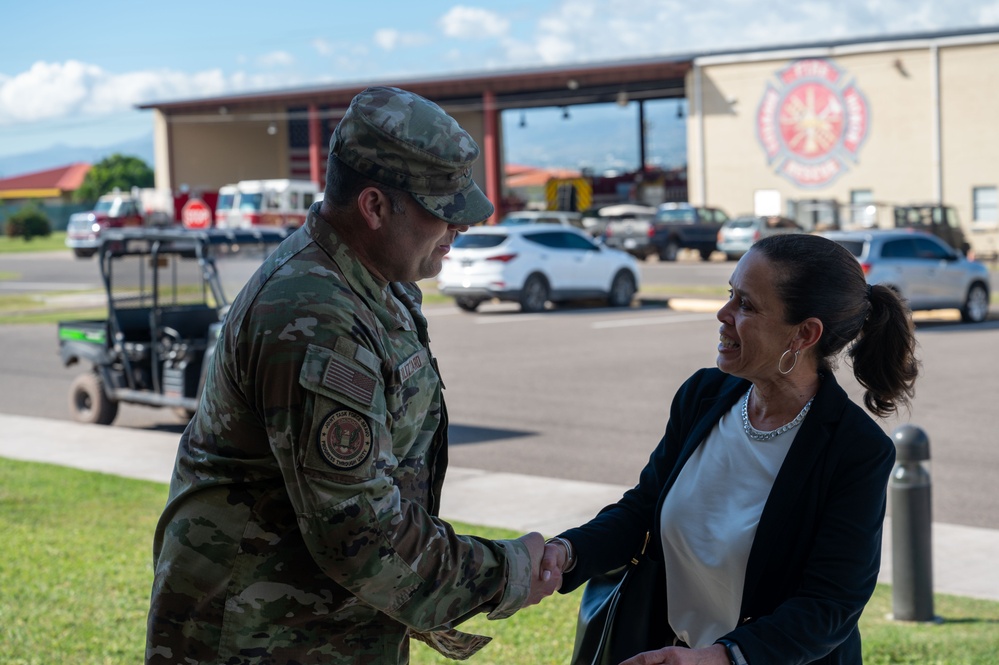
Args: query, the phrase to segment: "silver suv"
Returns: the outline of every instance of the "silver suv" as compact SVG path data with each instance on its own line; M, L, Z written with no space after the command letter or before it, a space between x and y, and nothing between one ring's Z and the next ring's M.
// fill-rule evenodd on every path
M907 301L912 310L959 309L964 322L980 322L988 319L990 298L990 276L987 268L979 262L970 260L935 236L922 232L903 230L865 231L834 231L817 234L833 240L847 248L860 262L869 283L887 285L897 290Z

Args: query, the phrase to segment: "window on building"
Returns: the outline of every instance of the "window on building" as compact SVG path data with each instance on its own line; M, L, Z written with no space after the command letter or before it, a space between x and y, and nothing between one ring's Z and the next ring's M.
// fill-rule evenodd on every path
M877 226L877 216L872 189L858 189L850 191L850 210L849 214L851 223L856 226L871 227Z
M994 223L999 222L999 190L994 186L989 186L985 187L973 187L973 221L978 222L990 222Z

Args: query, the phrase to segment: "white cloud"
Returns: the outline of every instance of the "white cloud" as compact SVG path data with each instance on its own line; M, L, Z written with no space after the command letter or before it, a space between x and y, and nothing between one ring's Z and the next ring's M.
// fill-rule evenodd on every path
M295 60L293 56L285 51L274 51L258 57L257 61L261 66L269 68L278 67L286 67L292 65Z
M88 102L92 88L106 74L98 67L75 61L56 63L37 62L26 72L9 78L0 84L0 122L4 123L54 118L82 111Z
M391 51L399 47L417 47L425 45L431 41L427 35L420 33L413 33L405 32L390 28L383 28L375 31L373 38L377 46L386 51Z
M384 50L389 51L393 50L399 41L401 33L394 29L378 29L374 35L374 40L376 44Z
M439 23L445 35L449 37L468 39L479 39L483 37L495 38L504 36L508 33L510 26L510 21L496 13L485 9L458 5L452 8L440 19Z
M994 25L999 23L999 2L992 2L984 6L979 8L978 15L978 19L980 23Z
M698 4L679 0L560 0L548 13L537 18L532 36L502 41L507 65L538 63L547 65L723 50L732 48L804 43L850 37L864 37L890 33L927 32L995 24L999 19L999 0L951 0L945 3L934 0L843 0L839 2L801 2L797 0L772 0L766 4L753 0L702 0Z
M26 72L10 77L0 78L0 126L76 116L93 116L133 110L136 105L150 102L203 97L247 90L278 87L292 83L286 75L249 75L241 71L227 76L221 70L215 69L190 74L171 70L149 70L117 74L108 72L97 66L71 60L63 63L37 62Z
M329 56L334 53L333 44L322 38L316 38L311 43L316 52L323 56Z

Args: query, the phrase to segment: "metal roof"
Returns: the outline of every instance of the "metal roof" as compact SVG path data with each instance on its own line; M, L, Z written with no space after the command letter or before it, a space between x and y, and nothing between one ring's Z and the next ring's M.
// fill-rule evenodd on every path
M313 104L345 109L356 94L371 85L389 85L403 88L447 105L450 110L481 110L483 91L490 90L495 94L497 109L551 106L554 100L566 105L613 102L623 93L631 100L683 96L683 79L693 63L688 56L608 63L510 71L485 72L413 79L391 79L299 88L290 88L233 95L166 102L157 102L139 105L139 109L158 109L168 114L201 113L210 110L224 114L271 104L290 106Z
M941 42L952 44L999 40L999 26L986 27L943 31L866 36L844 39L780 44L764 48L752 47L706 51L627 60L512 70L483 71L439 76L358 81L325 85L315 85L193 99L144 103L136 107L140 109L157 109L170 115L213 113L220 117L238 111L244 112L275 104L290 107L309 105L345 109L356 94L370 85L391 85L405 88L446 105L450 111L481 110L483 93L490 90L495 96L497 109L613 102L623 100L655 99L684 96L684 77L697 60L718 58L726 61L751 60L782 52L853 47L857 50L884 50L908 42Z
M88 163L79 162L68 165L6 178L0 180L0 199L39 198L54 198L76 190L82 185L85 176L92 166Z

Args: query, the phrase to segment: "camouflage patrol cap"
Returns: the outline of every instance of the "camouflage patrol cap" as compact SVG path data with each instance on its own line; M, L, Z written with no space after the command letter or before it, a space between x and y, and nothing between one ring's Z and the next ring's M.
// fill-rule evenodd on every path
M470 135L438 105L414 93L391 87L371 87L355 96L331 138L330 152L346 165L377 182L407 191L431 214L451 224L474 224L484 221L493 214L495 208L471 178L471 166L479 154L479 148Z

